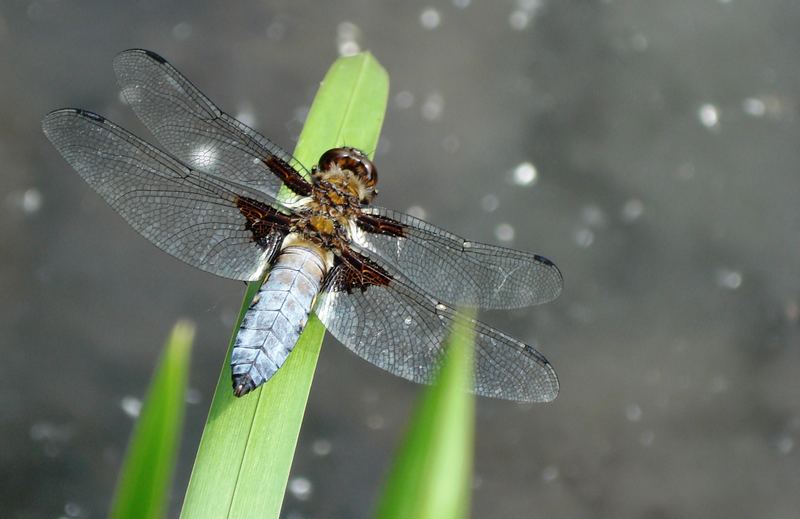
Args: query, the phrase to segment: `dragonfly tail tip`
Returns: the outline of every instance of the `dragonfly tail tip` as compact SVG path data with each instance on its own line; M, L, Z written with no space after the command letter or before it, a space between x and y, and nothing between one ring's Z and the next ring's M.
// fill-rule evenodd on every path
M237 397L241 397L255 389L255 384L252 379L248 374L233 375L233 385L234 395Z

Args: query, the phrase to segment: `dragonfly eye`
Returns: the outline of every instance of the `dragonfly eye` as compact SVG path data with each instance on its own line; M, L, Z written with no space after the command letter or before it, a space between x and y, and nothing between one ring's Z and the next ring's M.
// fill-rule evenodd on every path
M373 190L377 183L378 179L377 170L371 160L361 151L355 148L349 147L343 147L341 148L334 148L325 152L320 159L318 165L320 171L328 171L331 167L336 166L344 170L349 170L361 180L366 188Z

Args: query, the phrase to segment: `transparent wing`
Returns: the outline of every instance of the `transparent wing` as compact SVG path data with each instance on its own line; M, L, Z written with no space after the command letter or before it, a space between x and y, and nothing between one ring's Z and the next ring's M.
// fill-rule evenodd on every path
M119 213L139 232L157 246L177 258L201 269L224 277L245 280L259 280L268 261L280 245L282 230L279 213L267 204L277 204L264 195L258 194L263 203L244 196L249 190L207 175L201 175L102 117L82 110L66 109L50 113L43 121L43 131L69 164ZM247 218L254 210L276 215L270 223L256 226ZM233 193L233 188L245 193Z
M353 238L357 244L401 272L415 284L430 294L455 306L467 306L495 309L517 308L551 301L559 295L563 285L562 275L554 263L541 256L505 248L468 241L456 235L409 215L379 207L367 207L362 210L367 215L358 222L364 231Z
M409 283L397 275L386 285L372 285L347 291L346 266L340 265L333 270L327 284L328 289L318 296L316 313L329 331L348 348L366 360L396 375L415 382L429 383L437 371L442 354L442 343L458 317L454 309L422 294ZM553 400L557 395L559 386L555 372L545 357L531 347L482 323L474 321L476 334L474 392L479 395L526 402L544 402Z
M254 130L223 112L171 65L155 53L138 48L120 53L114 60L114 66L125 100L161 144L165 150L192 168L251 187L275 197L284 180L288 187L305 196L304 190L309 185L298 172L305 170L292 156Z

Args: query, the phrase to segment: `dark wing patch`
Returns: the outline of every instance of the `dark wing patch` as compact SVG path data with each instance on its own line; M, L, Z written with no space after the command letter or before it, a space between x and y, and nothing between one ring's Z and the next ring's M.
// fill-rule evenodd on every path
M252 233L253 239L256 243L263 245L270 242L275 234L285 235L292 224L292 220L290 216L279 211L276 208L255 199L243 196L235 196L235 202L241 213L247 219L246 228Z
M270 204L280 208L280 204L266 195L228 181L195 171L100 116L83 110L65 109L50 113L43 121L43 131L69 164L135 229L161 249L177 258L201 269L224 277L252 281L260 279L269 261L279 248L283 234L288 231ZM269 227L255 228L250 218L256 213L270 215Z
M383 286L388 285L392 278L382 267L368 258L345 247L341 252L339 259L339 264L335 266L327 276L326 288L335 291L343 291L350 293L355 290L365 291L371 286Z
M359 227L366 232L385 235L398 238L406 236L405 227L401 223L379 215L366 214L362 212L358 216L356 222Z
M505 248L469 241L414 217L379 207L364 207L357 223L364 232L353 237L353 248L365 255L388 264L402 273L428 294L456 306L468 306L492 309L517 308L546 302L556 298L562 289L563 281L559 269L549 260L541 256Z
M194 169L227 179L276 197L282 181L301 197L310 192L310 185L302 176L309 173L288 153L251 128L223 112L195 86L163 58L152 52L138 49L121 52L114 60L114 66L124 98L141 120L169 153Z
M311 184L304 180L292 166L283 159L275 155L271 155L262 159L270 170L274 174L291 190L297 194L303 196L310 196L312 191Z

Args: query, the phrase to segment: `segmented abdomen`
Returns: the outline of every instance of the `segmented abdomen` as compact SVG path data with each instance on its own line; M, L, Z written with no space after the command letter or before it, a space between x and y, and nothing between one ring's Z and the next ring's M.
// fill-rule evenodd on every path
M316 251L302 246L288 246L279 254L267 279L260 289L257 302L246 312L237 336L231 358L233 384L235 395L240 396L268 381L283 364L295 345L307 321L314 298L318 292L326 269L324 261Z

